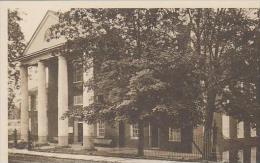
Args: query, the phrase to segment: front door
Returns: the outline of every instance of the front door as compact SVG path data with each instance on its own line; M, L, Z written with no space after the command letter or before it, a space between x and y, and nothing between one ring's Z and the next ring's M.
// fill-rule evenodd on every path
M151 127L151 147L158 147L159 143L158 144L159 138L159 129L157 125L153 125L149 127Z
M119 147L124 147L125 143L124 145L125 141L124 143L125 137L125 127L123 122L119 122Z
M83 123L78 123L78 142L83 142Z

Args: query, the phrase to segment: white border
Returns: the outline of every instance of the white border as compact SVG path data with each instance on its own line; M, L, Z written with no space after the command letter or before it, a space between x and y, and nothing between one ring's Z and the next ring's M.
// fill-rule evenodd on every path
M159 1L137 0L128 0L124 1L120 0L109 0L103 1L105 0L89 1L73 1L1 1L0 4L1 8L5 7L16 8L22 8L39 7L39 8L43 7L47 7L51 9L54 8L69 8L73 7L84 8L260 8L260 0L163 0Z
M8 92L7 77L7 8L37 8L45 7L50 9L57 8L69 8L73 7L86 8L260 8L260 0L192 0L169 0L153 1L143 0L119 1L121 0L113 1L77 1L73 1L0 1L0 83L1 81L0 88L0 142L1 146L0 155L0 162L4 163L8 162L7 151L8 142L7 135L7 99Z
M7 61L7 39L8 41L7 32L7 9L1 7L0 10L0 37L0 87L0 143L1 147L0 152L0 162L3 163L8 162L8 154L7 150L8 146L8 132L7 128L8 124L8 113L7 109L8 103L8 80L7 73L8 75L7 66L8 68Z

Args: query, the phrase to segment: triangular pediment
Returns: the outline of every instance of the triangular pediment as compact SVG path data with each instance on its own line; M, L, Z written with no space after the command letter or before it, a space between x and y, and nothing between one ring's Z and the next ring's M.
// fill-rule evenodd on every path
M31 54L42 50L51 48L60 44L65 43L65 38L53 39L49 41L47 41L47 36L49 31L48 29L53 25L57 24L59 21L58 15L56 15L56 13L52 11L48 11L39 25L34 33L27 46L24 52L24 56L28 55L32 55Z

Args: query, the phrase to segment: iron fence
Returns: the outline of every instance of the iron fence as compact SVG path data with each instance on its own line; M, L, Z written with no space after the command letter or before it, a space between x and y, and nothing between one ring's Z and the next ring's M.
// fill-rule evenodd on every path
M43 152L66 153L70 154L93 155L107 156L122 157L156 159L164 160L187 161L199 161L203 160L203 152L205 152L204 145L205 147L205 138L201 135L193 135L189 137L169 141L167 137L158 139L156 140L149 136L144 136L144 156L138 156L138 139L133 139L129 138L126 142L119 147L117 143L108 144L104 145L100 144L95 144L95 150L86 150L82 142L75 143L72 140L77 138L70 138L69 145L67 146L61 146L57 144L57 140L50 142L49 140L48 144L40 144L37 137L28 132L28 142L22 142L18 140L17 132L15 130L13 134L12 147L19 148L19 149L26 148L29 150L33 150ZM211 148L207 148L207 152L210 157L208 160L220 161L223 162L238 163L243 161L245 163L257 163L260 157L260 146L251 146L249 145L245 148L238 149L239 147L232 148L232 142L229 149L229 145L224 149L219 149L219 144L213 142ZM93 137L92 138L94 143L98 143L93 139L97 139Z

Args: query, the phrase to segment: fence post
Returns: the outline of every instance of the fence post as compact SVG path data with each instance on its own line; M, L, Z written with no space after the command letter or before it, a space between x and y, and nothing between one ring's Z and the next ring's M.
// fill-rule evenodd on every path
M213 140L212 144L213 144L212 148L211 152L212 150L211 155L211 161L217 161L217 133L218 127L216 126L216 122L214 122L213 131Z
M17 130L15 129L13 134L14 138L14 147L17 148Z

